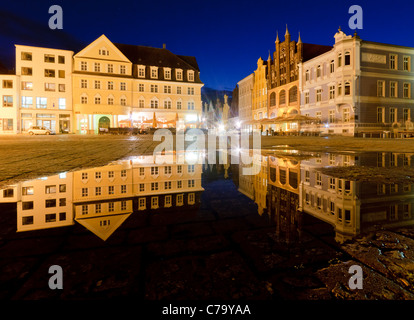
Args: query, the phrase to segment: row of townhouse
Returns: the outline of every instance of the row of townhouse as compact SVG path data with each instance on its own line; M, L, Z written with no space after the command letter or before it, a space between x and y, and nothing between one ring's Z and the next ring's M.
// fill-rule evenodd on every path
M201 120L201 88L203 84L200 79L200 71L195 57L176 55L165 48L158 48L112 43L104 34L78 53L66 50L19 45L15 45L16 59L14 74L0 74L0 96L2 100L0 107L0 133L21 133L26 131L32 126L42 126L56 132L89 133L97 133L110 127L130 127L141 128L150 127L165 128L172 127L181 129L198 126Z
M0 203L17 203L17 231L26 231L74 225L75 221L105 240L134 212L167 208L191 207L199 203L203 189L201 184L202 164L166 164L160 165L155 163L153 156L143 156L130 160L124 160L105 166L65 173L23 182L0 190Z
M267 62L259 59L258 68L255 72L239 82L239 109L245 111L240 114L240 119L244 124L243 128L248 129L256 128L273 132L312 132L356 136L362 136L366 134L382 136L398 136L407 132L413 132L414 128L411 118L414 106L413 93L414 70L412 65L414 57L414 48L362 40L357 34L347 36L341 29L334 36L334 46L324 46L302 43L300 34L297 42L291 40L288 30L286 29L285 40L281 43L278 36L275 43L276 50L271 58L270 54ZM263 76L258 71L266 68L266 84L262 84ZM265 105L259 100L264 96L268 97ZM247 90L250 86L254 90ZM257 91L258 86L262 89ZM250 109L250 113L245 110Z

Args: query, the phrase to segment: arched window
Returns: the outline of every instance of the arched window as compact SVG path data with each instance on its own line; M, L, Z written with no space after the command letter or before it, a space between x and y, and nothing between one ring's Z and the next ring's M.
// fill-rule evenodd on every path
M341 67L342 63L342 55L340 52L338 55L338 67Z
M351 85L349 81L346 81L344 87L344 95L350 95L351 93Z
M285 90L281 90L283 91L280 91L279 96L279 104L281 105L286 103L286 94Z
M296 102L297 102L297 86L295 86L290 89L289 90L289 103Z
M317 77L321 77L321 65L318 65L316 71L316 75Z
M270 105L271 107L276 105L276 96L275 92L272 92L270 95Z
M308 70L306 70L305 75L305 81L309 81L310 79L310 71Z

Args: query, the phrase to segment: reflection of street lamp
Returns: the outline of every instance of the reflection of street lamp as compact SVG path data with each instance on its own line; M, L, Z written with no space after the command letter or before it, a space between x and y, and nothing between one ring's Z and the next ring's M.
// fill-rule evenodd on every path
M225 126L223 124L219 124L219 131L224 131L225 130Z
M236 124L236 128L239 129L240 129L241 125L241 121L237 121Z

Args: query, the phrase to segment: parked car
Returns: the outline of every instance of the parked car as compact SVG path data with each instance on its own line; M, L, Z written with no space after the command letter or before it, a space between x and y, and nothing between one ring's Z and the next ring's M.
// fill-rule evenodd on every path
M43 134L44 135L49 135L54 133L51 130L44 127L38 126L32 126L28 131L29 134L32 135L38 134L39 135Z

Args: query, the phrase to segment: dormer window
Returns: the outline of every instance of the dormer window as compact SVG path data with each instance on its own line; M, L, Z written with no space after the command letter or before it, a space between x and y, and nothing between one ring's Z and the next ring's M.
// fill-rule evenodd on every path
M183 71L181 69L177 69L179 70L176 70L176 79L182 81L183 79Z
M157 79L158 77L158 67L151 67L151 72L150 70L151 74L151 78L153 79Z
M194 71L188 71L188 81L194 81Z
M138 66L138 77L143 78L145 77L145 66Z
M171 69L169 68L164 68L164 78L168 80L172 79L171 78Z

